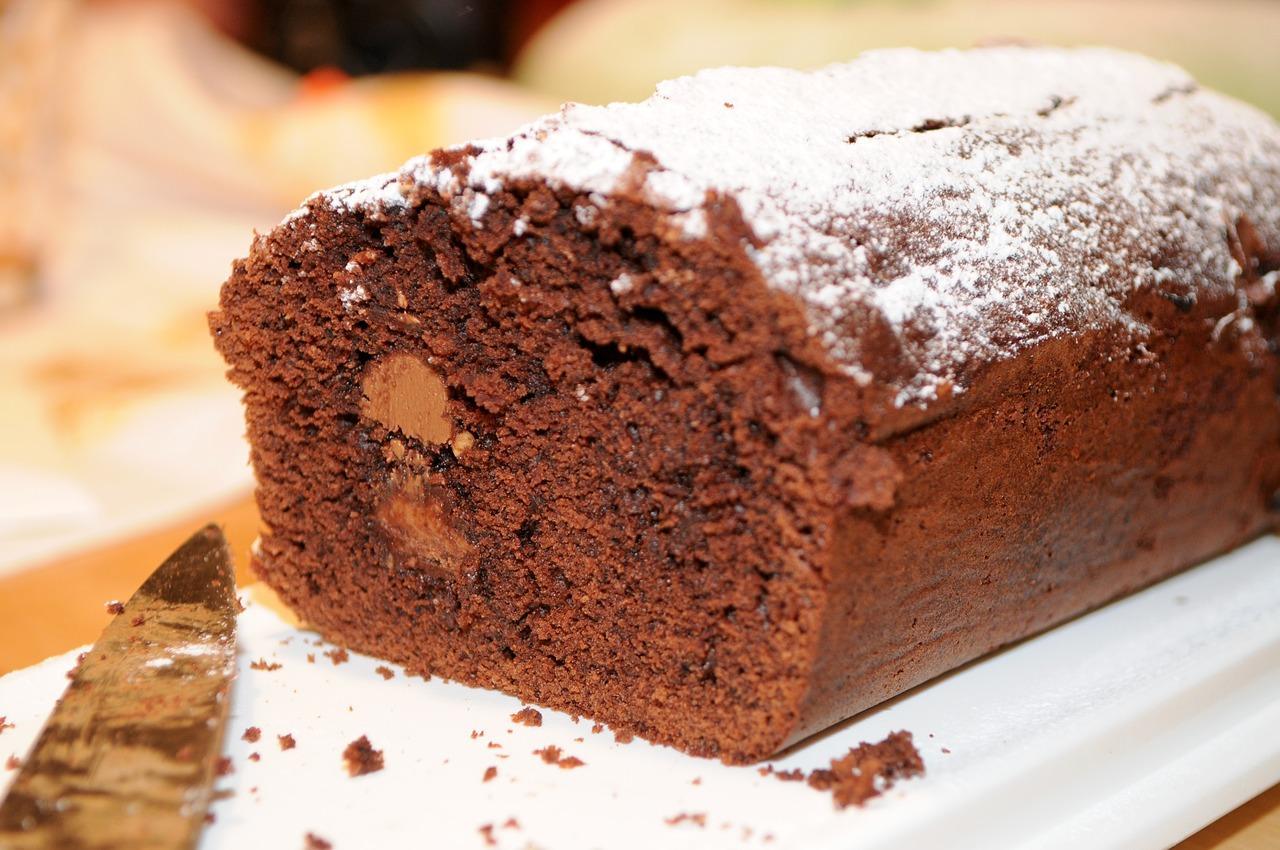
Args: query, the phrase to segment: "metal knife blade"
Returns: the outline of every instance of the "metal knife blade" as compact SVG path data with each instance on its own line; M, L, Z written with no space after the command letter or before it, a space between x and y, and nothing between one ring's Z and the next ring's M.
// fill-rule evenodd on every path
M90 850L174 850L195 846L208 807L229 706L230 685L235 671L235 625L238 606L228 545L220 529L212 524L193 535L153 573L108 626L75 671L70 684L40 734L0 808L0 849L70 848Z

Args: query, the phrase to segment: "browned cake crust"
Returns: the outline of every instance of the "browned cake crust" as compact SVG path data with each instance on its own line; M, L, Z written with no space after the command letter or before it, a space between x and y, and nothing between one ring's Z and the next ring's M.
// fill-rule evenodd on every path
M254 565L264 580L331 640L417 668L605 721L616 729L737 763L754 760L940 673L1241 543L1277 523L1280 462L1276 343L1280 146L1272 135L1259 144L1275 158L1242 180L1269 185L1243 201L1225 190L1215 201L1231 216L1211 228L1165 208L1150 214L1182 223L1155 245L1109 226L1108 198L1078 201L1099 223L1100 257L1126 257L1089 284L1079 266L1058 276L1065 304L1092 285L1108 299L1105 312L1033 318L1029 300L1050 284L1026 280L1018 263L981 268L989 287L1007 286L1019 316L995 321L932 277L923 288L945 299L931 323L879 298L889 289L852 290L833 303L817 284L788 285L768 252L796 235L768 236L749 187L708 183L698 225L644 188L676 155L627 150L628 171L607 188L544 165L496 172L486 157L518 155L518 142L439 152L392 179L317 196L254 246L227 283L211 326L244 396L264 530ZM947 236L885 205L820 229L848 246L886 245L872 288L889 279L891 260ZM938 127L909 124L896 146L991 143L1016 158L1008 138L969 115ZM1018 144L1051 150L1080 134L1038 132L1034 110ZM518 137L549 151L569 131L564 117ZM1215 278L1194 265L1212 247L1235 264ZM929 347L958 327L962 338L948 350ZM1209 196L1235 172L1196 184ZM880 131L840 143L866 147ZM1137 267L1151 282L1128 284Z

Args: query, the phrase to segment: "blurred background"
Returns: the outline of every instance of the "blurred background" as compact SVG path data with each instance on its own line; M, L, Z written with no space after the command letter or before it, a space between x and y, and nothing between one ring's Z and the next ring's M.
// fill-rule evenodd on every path
M0 0L0 577L168 523L193 521L246 500L251 485L238 401L210 344L205 319L232 260L246 251L254 229L266 229L314 189L397 167L408 156L473 137L502 134L569 99L595 103L645 97L658 80L713 65L770 63L809 68L882 46L963 46L998 40L1122 46L1178 62L1209 84L1280 114L1280 3L1265 0L512 0Z

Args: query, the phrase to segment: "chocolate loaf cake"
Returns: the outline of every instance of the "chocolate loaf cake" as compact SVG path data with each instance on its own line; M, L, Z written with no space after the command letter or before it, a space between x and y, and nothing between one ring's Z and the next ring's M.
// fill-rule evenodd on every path
M617 729L732 762L753 761L945 671L1246 541L1280 521L1280 129L1257 111L1200 88L1179 69L1109 50L997 48L939 53L885 51L812 73L767 68L712 70L661 85L649 101L598 108L572 105L508 137L435 152L393 174L319 193L253 246L225 285L211 326L245 399L264 530L255 558L258 574L331 640L437 674L605 721Z

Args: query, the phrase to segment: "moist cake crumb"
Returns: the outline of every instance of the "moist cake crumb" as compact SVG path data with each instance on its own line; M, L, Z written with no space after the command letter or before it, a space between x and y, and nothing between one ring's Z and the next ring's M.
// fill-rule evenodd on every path
M291 733L286 733L281 735L277 735L279 747L283 751L291 750L296 747L296 741L294 737Z
M316 659L315 654L313 653L306 653L306 659L307 663L314 664Z
M487 847L488 846L497 846L497 842L493 834L494 826L492 823L486 823L479 827L478 830L482 836Z
M124 612L125 608L124 604L117 600L113 600L106 603L105 608L109 614L117 616Z
M66 674L66 678L73 681L84 661L89 653L86 651L78 654L76 660L75 664Z
M6 758L5 766L7 770L17 770L21 765L21 760L15 755L11 755Z
M830 768L811 770L807 783L815 789L832 792L836 808L842 809L852 805L858 806L892 788L897 781L923 775L925 771L923 760L914 745L910 731L896 731L880 742L873 744L862 742L840 758L831 760Z
M512 721L518 723L531 727L541 727L543 718L541 712L531 706L526 706L510 716Z
M545 763L558 766L562 769L573 769L578 767L585 766L585 762L575 756L564 756L562 749L554 745L549 745L532 752L540 757Z
M1280 369L1280 131L1269 117L1205 90L1172 66L1109 50L1020 49L878 52L824 70L719 69L665 84L646 104L567 108L508 138L433 152L396 174L315 195L235 264L210 325L244 398L264 526L253 569L330 642L733 763L750 764L951 668L1250 540L1280 520L1268 501L1280 486L1280 426L1275 388ZM1028 582L1026 563L1046 565Z
M675 826L686 822L691 823L701 828L705 828L707 817L706 813L700 812L689 813L687 812L682 812L663 820L668 826Z
M385 680L391 680L395 675L394 671L390 668L384 665L380 665L375 668L375 672Z
M520 825L518 821L515 817L509 817L503 824L503 828L512 829L519 829Z
M485 769L483 776L482 782L488 782L495 778L498 772L496 766L490 766Z
M382 770L384 766L384 759L382 751L374 749L366 735L351 742L343 751L343 758L350 776L355 777Z
M258 742L261 737L261 729L255 726L251 726L246 728L242 735L242 740L252 743Z
M256 762L260 761L260 753L256 752L252 752L247 756L250 761Z
M264 659L259 659L250 663L250 668L254 670L265 671L273 671L281 668L282 664L275 662L269 662Z
M560 761L561 752L560 748L554 745L550 745L533 751L533 754L540 756L545 763L550 764L556 764Z
M349 654L345 648L338 647L334 649L326 651L323 654L331 659L334 666L337 666L349 660Z
M333 844L329 841L311 832L307 832L305 836L304 850L332 850Z
M4 729L15 728L15 724L8 721L7 716L0 715L0 734L4 733Z
M224 777L234 772L233 763L229 756L219 757L215 765L215 774L220 777Z

